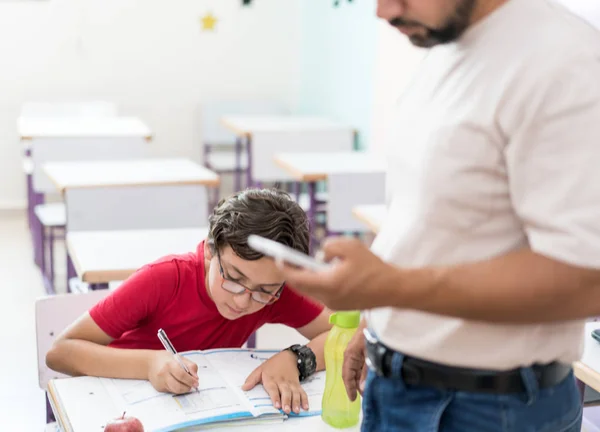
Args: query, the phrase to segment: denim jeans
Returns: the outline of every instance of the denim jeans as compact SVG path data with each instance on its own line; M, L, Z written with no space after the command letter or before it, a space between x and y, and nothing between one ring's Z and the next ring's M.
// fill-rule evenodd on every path
M535 378L534 373L530 368L523 368L521 372L526 391L518 394L490 394L440 390L422 386L407 386L399 377L403 359L401 354L395 353L393 361L393 376L399 378L386 378L378 376L371 369L368 376L363 401L363 415L362 432L388 431L407 432L580 432L582 419L582 408L579 391L572 373L560 383L552 387L540 389Z

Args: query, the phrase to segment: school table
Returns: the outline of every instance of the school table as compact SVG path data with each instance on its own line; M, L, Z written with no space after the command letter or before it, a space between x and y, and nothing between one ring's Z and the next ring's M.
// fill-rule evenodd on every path
M356 219L362 222L374 233L378 233L385 219L387 213L387 209L385 204L377 204L375 205L364 205L356 206L353 210L353 214Z
M125 147L132 145L137 149L140 142L150 142L152 135L149 127L136 117L119 117L115 116L93 117L82 116L76 117L31 117L21 116L17 122L18 136L23 144L26 156L33 156L30 168L26 173L26 177L28 204L28 216L32 230L36 264L41 265L42 256L41 245L42 228L35 220L33 209L44 202L44 195L51 186L47 178L36 165L36 160L45 160L47 156L54 160L75 160L81 158L86 159L85 155L91 152L94 156L102 154L105 159L115 154L119 155L128 151ZM113 142L113 146L109 145L108 141Z
M246 173L248 186L254 185L256 177L261 181L281 181L278 175L280 170L272 163L273 153L279 151L283 152L300 150L307 151L353 151L356 134L355 128L321 117L292 115L226 115L221 118L222 125L229 129L237 136L236 145L236 166L241 167L242 142L246 143L245 148L247 155L248 167Z
M314 153L310 152L294 153L282 153L274 155L274 162L289 173L295 181L307 184L309 199L308 217L311 222L315 220L317 201L316 195L318 182L327 180L328 175L341 173L385 173L386 169L385 161L382 157L369 153L354 151L340 152Z
M208 228L181 228L175 229L96 231L67 232L66 245L77 275L84 282L89 283L93 289L106 288L110 281L123 281L141 267L167 255L195 252L198 244L206 238L208 232Z
M56 162L44 164L43 169L65 199L68 232L85 231L105 231L147 229L198 228L207 226L209 209L206 188L218 185L219 181L218 175L204 167L188 159L145 159L133 160L82 162ZM67 274L69 279L75 275L72 266L68 265Z
M592 338L591 334L593 330L600 328L600 322L595 321L586 323L585 330L585 335L584 352L580 361L573 363L575 376L582 382L600 393L600 342L599 342Z
M99 382L92 387L72 386L68 394L55 394L51 388L48 392L48 399L57 422L63 432L78 432L101 431L108 420L115 418L114 406L104 386ZM309 430L313 432L327 432L340 431L323 422L320 416L290 418L281 423L237 426L213 426L207 425L206 429L227 432L237 432L241 430L252 432L277 432L281 431L300 432ZM356 432L360 430L360 424L343 430L350 432Z

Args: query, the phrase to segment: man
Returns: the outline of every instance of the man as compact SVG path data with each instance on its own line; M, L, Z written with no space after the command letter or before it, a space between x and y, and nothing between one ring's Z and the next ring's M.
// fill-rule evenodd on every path
M471 432L522 431L580 431L582 405L570 365L581 356L584 318L600 313L600 44L597 31L549 0L378 0L378 15L409 37L414 45L431 48L407 91L400 100L388 176L389 213L370 251L357 241L340 239L327 242L323 249L327 260L338 259L332 270L317 273L284 267L283 278L297 289L318 298L333 309L365 309L366 343L359 331L346 352L344 378L351 397L360 386L365 344L370 368L364 392L364 430Z

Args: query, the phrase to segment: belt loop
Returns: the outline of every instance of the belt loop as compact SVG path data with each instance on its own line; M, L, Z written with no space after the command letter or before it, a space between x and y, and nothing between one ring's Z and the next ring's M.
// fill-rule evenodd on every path
M538 398L540 388L538 378L535 373L532 367L526 367L520 369L521 376L523 381L527 396L527 405L532 405Z
M391 368L390 372L391 378L393 378L396 386L400 389L405 389L405 384L402 372L404 362L405 358L404 354L397 352L393 352L391 360Z

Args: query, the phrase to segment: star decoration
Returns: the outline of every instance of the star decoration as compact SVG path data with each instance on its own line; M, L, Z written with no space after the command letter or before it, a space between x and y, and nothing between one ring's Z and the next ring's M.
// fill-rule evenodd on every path
M217 23L217 18L210 12L206 14L201 18L202 30L205 31L214 31Z

